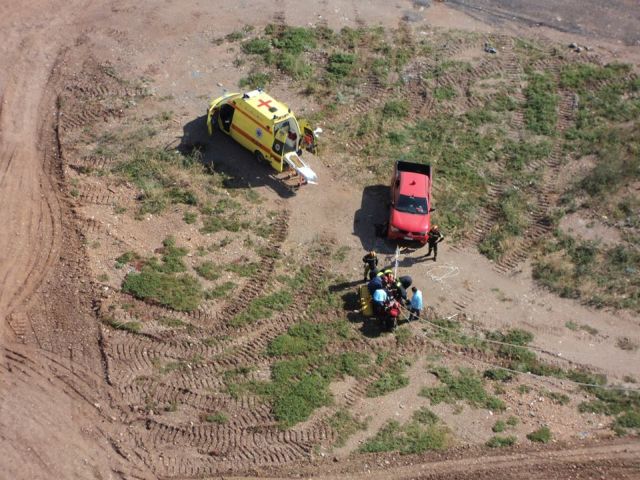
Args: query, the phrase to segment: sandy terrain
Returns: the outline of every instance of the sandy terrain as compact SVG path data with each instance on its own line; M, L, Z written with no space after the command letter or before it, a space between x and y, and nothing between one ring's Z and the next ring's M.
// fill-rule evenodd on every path
M126 186L84 185L77 199L69 195L70 165L77 157L74 141L84 125L104 123L105 130L124 116L122 103L136 97L135 90L104 73L111 65L126 79L144 79L156 98L171 96L168 108L175 113L165 139L177 145L187 125L203 113L206 100L235 85L247 66L234 67L235 52L214 41L246 25L261 27L270 22L298 25L323 24L330 27L380 25L396 28L403 16L413 28L448 27L488 33L504 27L509 33L524 28L503 12L514 12L525 21L527 34L588 41L605 57L637 61L640 23L638 5L630 1L582 12L582 16L568 21L568 11L577 1L540 15L521 2L477 2L473 9L459 1L422 8L419 2L359 2L352 0L322 0L301 8L297 2L203 2L196 0L165 2L28 0L0 5L0 226L0 479L79 478L205 478L227 471L288 477L301 472L316 478L537 478L569 478L640 478L638 439L577 443L570 417L557 445L530 451L521 446L486 458L486 451L461 449L439 455L398 457L389 455L346 458L350 449L338 453L340 461L324 463L316 453L332 435L320 414L291 432L280 432L267 408L248 400L221 398L215 391L225 358L221 349L199 345L199 354L217 359L196 375L175 375L153 391L159 403L180 397L186 412L167 421L142 407L151 387L142 377L154 369L153 358L180 359L193 354L193 345L178 338L160 342L152 336L135 337L101 326L97 313L117 296L118 277L97 281L107 261L130 246L150 252L169 231L185 243L197 234L194 227L180 223L180 216L146 228L103 207L132 193ZM614 381L640 373L638 353L615 347L622 335L640 343L638 317L626 312L597 311L538 289L531 281L527 261L494 266L469 246L451 250L445 245L437 265L406 254L401 263L424 287L429 303L442 312L463 314L486 329L516 325L536 333L536 346L553 356L606 373ZM314 159L322 185L284 200L276 185L259 171L251 179L264 199L280 209L270 241L289 253L320 238L349 248L346 260L336 268L347 277L359 277L361 250L374 246L375 238L361 235L353 215L361 208L362 192L332 169L330 159ZM237 365L251 364L269 340L301 317L294 311L271 323L244 329L232 345L241 353ZM189 424L189 416L221 404L233 414L233 423L224 427ZM241 307L229 301L197 316L181 316L199 329L224 329L221 311ZM383 399L389 409L411 402L425 381L422 364L415 364L409 389ZM363 386L355 385L336 396L339 403L366 412L381 405L362 397ZM222 141L221 150L206 155L237 156L239 172L250 159ZM476 416L466 444L486 441L478 431L492 420ZM369 351L390 342L388 338L354 341L354 347ZM533 426L563 416L563 410L540 410ZM569 320L597 328L597 336L564 328ZM465 420L444 407L438 414L464 426ZM84 99L107 99L98 111L84 107ZM305 111L305 96L298 94L289 101L297 111ZM163 313L155 307L135 304L150 316ZM584 222L569 219L566 228L585 230ZM421 354L428 350L426 340L410 347ZM382 424L382 417L354 441L358 441ZM273 262L256 258L268 272L274 272ZM274 95L287 94L287 84L275 85ZM400 415L408 418L417 403ZM218 452L233 451L228 459ZM92 252L87 245L100 243Z

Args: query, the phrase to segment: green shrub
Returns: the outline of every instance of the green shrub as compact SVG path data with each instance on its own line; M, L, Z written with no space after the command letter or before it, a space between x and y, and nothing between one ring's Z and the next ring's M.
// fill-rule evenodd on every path
M256 38L243 42L241 48L244 53L249 54L253 54L262 55L268 53L271 49L271 43L269 40L261 38Z
M552 436L551 432L547 426L544 426L537 430L526 435L528 439L533 442L537 442L546 444L551 440Z
M614 79L628 73L630 69L630 65L620 64L609 64L602 67L601 66L585 63L576 62L565 66L561 72L560 79L560 85L564 88L576 90L583 90L599 81Z
M115 259L115 268L119 269L123 267L125 265L130 263L131 261L140 259L140 256L136 253L132 251L128 251L121 255Z
M271 79L271 75L267 73L259 72L254 72L245 77L241 78L238 82L238 86L241 88L247 88L252 90L254 89L267 87L270 83Z
M449 85L444 86L436 87L433 92L433 97L439 101L450 100L456 97L457 93L455 89Z
M156 258L154 257L147 260L146 266L152 268L158 272L169 273L177 273L186 271L186 266L183 259L187 254L188 250L182 247L177 247L173 237L167 237L163 242L163 251L161 259L162 263L158 263Z
M504 431L506 429L506 425L505 421L501 420L497 420L499 421L496 421L492 428L492 431L496 433L500 433Z
M517 440L515 436L509 436L505 437L496 435L494 436L486 442L486 445L491 448L499 448L504 447L511 446L515 444Z
M555 403L561 405L566 405L570 402L570 398L568 395L558 392L553 392L544 390L544 391L540 392L545 396L550 399Z
M363 430L366 429L366 422L357 421L348 411L340 409L329 420L328 422L331 427L336 433L336 439L334 444L336 447L340 447L344 446L348 438L359 430Z
M581 298L586 302L597 307L608 306L640 310L640 276L629 275L640 261L640 251L629 245L618 245L610 247L603 247L594 242L579 240L559 232L547 242L546 249L554 253L533 263L533 276L536 281L563 296L571 298ZM597 330L586 330L590 327L584 327L586 331L597 333Z
M337 371L342 375L348 375L357 378L364 378L368 373L366 367L370 362L370 358L366 354L358 352L343 352L334 359L334 364Z
M405 99L391 99L386 102L383 107L382 112L385 117L390 118L403 118L407 116L409 111L409 102Z
M197 213L193 212L185 212L183 218L184 222L187 224L194 224L197 220Z
M307 419L315 409L324 406L329 405L332 401L331 395L328 391L328 380L317 374L306 374L301 379L288 383L282 382L278 384L278 389L274 393L273 408L274 414L282 427L287 428Z
M409 342L410 339L413 338L413 334L411 330L406 326L401 327L396 329L394 333L396 340L399 345L403 345Z
M520 394L526 394L530 392L531 391L531 387L527 385L523 384L522 384L518 386L518 389L517 389Z
M404 387L408 385L409 381L408 377L402 375L394 372L385 372L379 379L369 386L367 393L367 397L378 397Z
M276 66L284 73L296 80L304 79L310 77L312 70L311 65L306 60L299 56L288 53L281 53L276 60Z
M228 419L229 420L227 415L221 412L214 412L216 413L208 414L204 417L206 421L212 423L220 424L224 424L228 423Z
M502 148L502 154L505 156L507 169L517 172L521 171L527 166L534 162L550 156L552 147L550 141L541 141L537 143L532 143L521 139L520 141L507 140Z
M526 213L529 208L526 197L520 189L516 188L509 188L500 194L498 202L498 215L494 225L487 235L479 245L479 251L490 259L495 260L500 259L507 249L507 241L511 238L521 235L527 224L526 217Z
M285 54L298 55L307 50L314 48L317 44L314 32L313 30L301 27L286 27L278 37L273 42L274 46L284 52Z
M158 323L166 327L182 327L186 325L184 322L179 319L171 317L161 317L157 319Z
M122 322L110 318L106 320L106 323L113 328L117 330L122 330L127 331L131 333L138 333L141 331L142 327L141 323L136 321Z
M127 159L120 162L112 169L113 173L133 183L142 191L138 215L149 213L161 213L168 204L180 203L195 206L198 202L198 198L191 190L176 186L175 176L177 172L184 171L195 174L204 174L204 166L190 157L182 156L174 151L169 151L159 148L141 148L137 146L130 151L126 151Z
M531 73L528 78L528 85L524 92L526 97L525 110L524 114L526 123L528 129L537 134L546 135L554 135L557 121L557 116L556 109L558 98L556 94L556 86L551 76L546 74Z
M267 347L267 353L272 356L295 355L317 353L323 350L328 341L328 337L325 332L326 326L319 324L314 324L306 322L290 327L286 334L281 335L275 338Z
M615 191L621 186L640 177L637 153L640 143L640 128L634 131L623 129L612 130L591 149L596 155L597 161L595 165L583 179L577 184L578 188L593 197L598 197L605 193L610 193Z
M504 333L498 331L494 331L488 334L487 337L488 339L514 345L525 346L531 342L534 338L533 334L528 331L520 329L511 329Z
M388 137L390 143L395 146L400 146L405 144L407 139L407 134L404 132L400 131L391 131L387 133L387 139Z
M634 429L640 429L640 411L631 411L624 413L617 418L614 425L618 427Z
M329 56L327 70L334 78L341 79L346 77L352 73L356 60L356 55L345 53L334 53Z
M390 421L372 438L370 439L359 448L361 452L375 453L382 452L398 451L402 454L413 454L420 453L431 450L439 450L446 447L448 440L448 432L445 428L435 425L424 426L416 422L411 422L406 425L402 426L396 421Z
M193 277L187 274L173 275L161 272L146 267L139 273L129 273L123 282L122 290L140 299L152 301L179 311L192 311L197 308L202 298L202 290L198 281Z
M471 110L465 113L465 116L467 120L472 127L477 127L481 125L491 123L496 120L496 116L488 109L482 108Z
M578 407L579 412L589 412L610 415L616 415L627 412L640 411L640 392L600 388L598 387L585 387L585 389L597 398L591 401L581 403ZM593 382L584 382L587 383L595 383Z
M438 416L427 408L423 407L414 412L412 419L417 422L424 425L434 425L439 422Z
M210 300L224 297L228 295L236 286L235 282L227 281L208 290L204 293L206 299Z
M482 407L499 411L504 410L505 406L501 400L488 394L484 388L481 378L469 369L459 369L459 374L455 377L448 369L441 367L437 367L430 370L445 385L440 387L425 387L420 391L420 395L429 398L432 404L436 405L443 402L448 403L455 403L456 401L463 400L475 407Z
M487 106L487 108L493 111L498 112L515 111L518 107L518 102L512 97L505 93L500 93L494 97L494 98Z
M504 369L495 368L493 369L489 369L484 371L483 376L488 379L493 380L504 382L509 382L514 378L514 374Z
M217 216L213 216L204 219L203 226L200 230L200 232L205 234L210 233L215 233L224 230L231 232L238 232L249 227L249 223L241 221L235 216L232 218L228 218Z
M404 363L400 362L395 362L390 366L388 370L383 373L382 376L368 387L367 392L367 397L376 397L381 396L409 385L409 378L404 375L405 369Z
M253 262L242 263L238 262L239 263L232 263L225 266L224 269L225 271L232 272L242 277L250 277L254 275L258 272L259 265L257 263Z
M237 327L252 323L260 319L267 318L277 311L281 311L293 303L293 298L290 292L286 290L282 290L268 295L259 297L251 301L245 310L231 319L230 324Z
M218 267L210 261L207 261L195 267L195 271L202 277L208 280L212 281L218 279L220 275L218 272Z
M177 187L170 187L166 193L168 198L172 204L182 204L189 205L193 206L198 204L198 199L195 193L194 193L188 189Z
M471 336L468 336L461 332L461 326L460 322L444 318L442 319L435 319L430 322L441 328L436 328L434 335L440 340L445 343L452 343L465 346L472 346L480 348L485 348L486 345L475 337Z

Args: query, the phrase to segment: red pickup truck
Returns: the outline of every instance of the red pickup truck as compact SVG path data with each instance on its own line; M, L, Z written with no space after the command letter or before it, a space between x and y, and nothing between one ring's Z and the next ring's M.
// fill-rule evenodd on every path
M422 244L426 244L430 227L430 213L435 210L431 207L431 185L432 181L431 166L403 161L396 161L391 184L391 195L390 210L387 235L389 239L399 240L416 241Z

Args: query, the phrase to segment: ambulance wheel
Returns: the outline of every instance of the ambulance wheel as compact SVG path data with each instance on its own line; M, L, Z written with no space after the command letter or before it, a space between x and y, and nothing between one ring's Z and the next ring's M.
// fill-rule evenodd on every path
M212 136L216 132L220 130L219 121L219 112L216 110L211 117L211 126Z
M254 156L258 163L262 163L263 164L268 163L266 159L262 153L258 150L257 149L254 153Z

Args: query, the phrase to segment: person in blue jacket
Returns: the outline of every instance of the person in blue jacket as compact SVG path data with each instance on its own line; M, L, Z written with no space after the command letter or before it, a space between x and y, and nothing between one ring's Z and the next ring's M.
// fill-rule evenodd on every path
M415 286L411 288L413 293L410 302L410 312L409 321L416 320L420 317L421 312L423 308L423 303L422 292Z
M372 298L374 314L379 317L384 311L384 307L389 298L387 292L384 288L380 288L374 291Z

